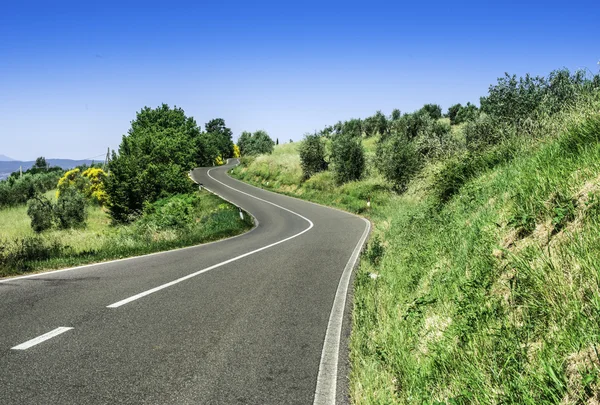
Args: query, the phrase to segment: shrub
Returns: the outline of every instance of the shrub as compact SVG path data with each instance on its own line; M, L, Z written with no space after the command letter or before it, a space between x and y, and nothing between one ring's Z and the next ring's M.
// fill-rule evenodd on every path
M198 194L194 193L190 194L181 194L162 199L152 203L146 203L143 213L137 224L140 226L149 226L158 230L175 229L181 229L189 226L194 223L194 215L199 203L200 198Z
M384 176L393 186L398 191L403 191L414 176L420 169L422 165L422 159L413 142L409 141L403 133L396 133L385 141L378 144L377 151L378 167Z
M416 152L426 157L439 157L445 154L447 154L450 149L450 142L452 141L450 124L445 120L438 120L424 119L415 140Z
M331 159L334 166L335 181L340 184L350 181L359 180L362 176L365 169L365 160L364 151L360 137L343 134L338 134L333 138L332 143Z
M316 134L312 135L310 134L306 134L304 139L298 150L301 161L301 165L304 179L308 179L315 174L328 169L328 164L325 158L325 146L321 136Z
M420 112L427 114L432 119L436 120L442 117L442 110L440 105L434 104L426 104L421 108Z
M492 145L495 145L499 143L508 136L508 132L504 125L496 120L492 119L488 114L481 114L476 120L468 122L463 129L467 147L471 151L480 151Z
M51 201L42 195L37 195L28 201L27 213L31 220L31 226L34 231L38 233L51 228L53 223L53 207Z
M46 261L61 254L63 247L58 240L48 241L41 237L36 235L36 236L22 238L10 243L0 240L0 267L8 268L18 272L28 270L32 268L32 262Z
M64 229L83 226L87 216L85 198L78 190L73 187L70 187L63 190L60 194L54 208L54 214L59 228Z
M101 168L95 167L91 167L82 172L82 177L87 180L83 184L83 193L88 200L96 204L103 206L107 203L108 196L105 190L105 182L108 175Z
M272 153L275 143L269 136L267 132L260 130L252 134L246 131L242 132L238 141L241 155L247 155L268 154Z
M483 152L478 152L468 151L461 155L456 156L446 161L445 165L437 174L434 180L433 187L433 193L440 204L445 203L460 190L463 185L476 176L498 165L509 161L513 159L517 151L517 144L508 140Z

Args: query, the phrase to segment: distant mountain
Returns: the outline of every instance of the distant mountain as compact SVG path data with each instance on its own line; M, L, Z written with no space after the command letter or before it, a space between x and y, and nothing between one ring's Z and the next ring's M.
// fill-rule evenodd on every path
M15 161L15 160L5 155L0 154L0 162L6 162Z
M24 171L30 168L34 165L35 161L17 161L13 160L7 161L0 159L0 180L6 179L13 172L19 171L20 167ZM81 160L59 159L46 159L47 163L51 166L58 166L64 169L70 169L84 164L89 165L95 162L91 160ZM0 158L5 156L1 155L0 154ZM98 163L97 161L94 163Z

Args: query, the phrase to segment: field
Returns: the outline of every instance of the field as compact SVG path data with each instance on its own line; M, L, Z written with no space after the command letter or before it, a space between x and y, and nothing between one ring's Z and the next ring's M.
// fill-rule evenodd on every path
M21 205L0 210L0 241L2 241L0 252L0 277L47 269L53 269L149 253L202 243L242 233L250 228L249 216L243 221L239 219L238 209L207 192L200 192L174 202L169 200L162 205L165 210L141 219L129 225L113 226L106 210L96 205L88 205L87 210L88 216L85 227L65 230L53 229L37 234L31 229L26 205ZM191 217L183 216L176 209L168 207L178 207L183 205L190 206ZM46 193L47 197L54 198L55 190ZM173 220L165 225L165 219Z
M598 96L556 116L538 122L537 136L497 145L473 161L435 161L426 166L402 194L395 193L373 166L374 139L364 142L368 157L367 175L361 180L337 186L327 170L302 183L296 144L279 146L272 155L244 159L244 165L233 170L234 176L261 187L345 209L369 217L375 226L355 278L351 346L351 399L356 404L426 403L471 404L517 403L522 404L565 403L597 403L600 399L600 272L600 101ZM448 200L440 204L439 191L447 187L439 173L453 168L471 174ZM464 141L461 127L454 127L453 136ZM464 171L467 164L480 166Z

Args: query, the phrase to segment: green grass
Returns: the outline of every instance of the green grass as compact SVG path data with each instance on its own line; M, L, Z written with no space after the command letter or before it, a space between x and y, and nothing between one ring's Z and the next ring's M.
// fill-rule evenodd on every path
M28 272L72 266L162 251L212 241L241 233L251 228L252 224L249 215L242 222L236 207L207 192L200 192L194 202L192 223L179 229L157 226L154 221L139 221L127 226L112 226L109 217L102 207L88 206L88 217L85 228L61 230L54 228L37 235L31 230L26 205L0 210L0 276L16 275ZM52 197L54 192L49 192L47 196Z
M441 205L434 188L447 162L431 162L403 195L392 194L374 171L364 180L336 188L329 172L321 173L305 183L282 184L276 174L283 162L274 163L264 157L234 171L236 176L254 184L367 215L376 226L355 278L351 360L350 392L353 403L360 404L473 404L520 404L595 403L600 397L600 118L600 103L597 98L581 104L574 111L540 122L538 135L512 151L510 159L491 160L471 172L452 195ZM374 196L371 210L360 204L366 195ZM270 167L269 187L261 176L265 167Z

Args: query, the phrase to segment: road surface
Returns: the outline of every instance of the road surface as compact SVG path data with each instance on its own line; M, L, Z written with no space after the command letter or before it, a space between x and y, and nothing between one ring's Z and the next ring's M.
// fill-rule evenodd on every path
M194 170L192 176L207 188L252 214L259 225L248 233L219 242L135 258L17 278L0 280L0 404L320 404L344 402L346 377L344 341L347 334L347 304L343 328L341 324L350 272L369 230L368 222L350 214L261 190L230 178L226 173L229 166Z

